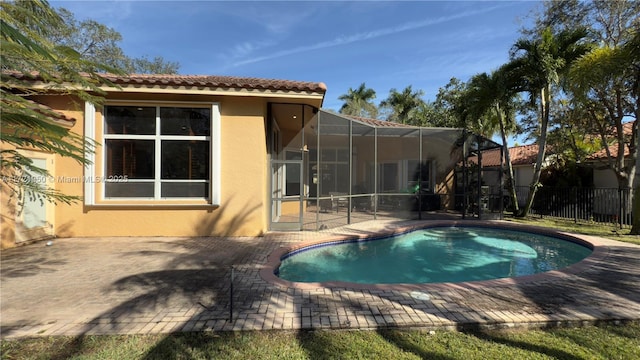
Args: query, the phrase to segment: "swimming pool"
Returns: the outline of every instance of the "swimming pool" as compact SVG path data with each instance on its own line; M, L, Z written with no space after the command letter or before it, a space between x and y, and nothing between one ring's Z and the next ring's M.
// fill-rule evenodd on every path
M294 250L283 255L280 266L275 270L275 275L281 279L293 282L334 282L364 284L416 284L450 282L465 282L517 277L541 273L563 268L579 262L591 254L592 249L565 238L512 230L467 226L448 226L419 229L390 237L321 243Z

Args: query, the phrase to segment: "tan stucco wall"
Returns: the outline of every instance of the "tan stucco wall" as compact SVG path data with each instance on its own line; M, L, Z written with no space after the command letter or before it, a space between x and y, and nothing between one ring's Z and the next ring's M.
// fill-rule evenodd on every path
M15 243L15 232L14 230L16 226L15 216L16 212L16 197L11 197L6 187L1 187L0 192L0 248L5 248L13 246ZM8 150L9 148L5 146L2 150Z
M81 201L71 205L60 204L55 207L55 235L61 237L137 236L259 236L268 230L269 197L268 188L268 171L265 121L268 101L287 101L280 99L271 99L264 97L169 95L128 94L120 93L106 97L110 101L116 101L120 99L146 101L186 101L218 103L220 112L221 201L219 206L205 205L176 207L160 201L143 205L114 205L102 200L99 193L96 198L96 205L86 206ZM83 179L83 175L88 176L81 165L71 159L55 156L56 178L53 187L67 194L83 196L83 181L58 181L64 177L70 179ZM36 100L78 120L71 131L84 135L84 104L78 101L74 106L68 97L50 96ZM13 220L15 216L13 209L5 204L6 196L2 194L2 248L12 246L15 240ZM101 129L102 115L99 106L96 111L97 130ZM96 168L99 176L103 168L101 156L96 156ZM318 106L317 101L308 103ZM102 151L98 147L96 155Z
M240 236L253 236L260 235L266 231L266 155L264 118L266 111L266 102L259 98L219 98L198 98L193 100L217 102L220 104L221 121L221 203L219 207L173 207L159 202L143 205L133 208L126 206L111 207L106 201L90 207L76 205L57 211L57 236ZM60 190L71 193L82 193L82 184L60 184ZM79 174L72 164L67 161L59 163L58 169L73 169ZM100 121L102 115L98 114L96 122ZM83 131L79 125L74 131ZM96 164L102 166L101 161Z
M29 195L11 193L7 187L3 186L0 189L0 248L3 249L12 247L16 245L16 241L27 243L31 241L25 241L32 237L25 238L24 227L21 223L24 212L24 197ZM49 153L30 147L17 148L10 144L4 142L0 142L0 149L5 150L17 150L21 155L33 158L46 158L47 164L47 168L50 174L55 175L55 161L61 157L55 157ZM51 232L51 227L55 225L55 216L47 216L46 221L50 224L45 232L39 231L32 232L36 239L46 236ZM74 108L74 102L69 97L61 98L58 97L55 101L51 98L49 100L69 109ZM43 205L46 209L47 214L52 214L56 207L60 205L43 201ZM57 188L56 184L50 179L39 178L38 181L43 181L49 186ZM60 111L64 114L71 117L75 116L73 111ZM15 174L0 171L0 176L12 176ZM45 98L33 98L36 100ZM0 129L0 131L6 131L6 129ZM53 163L49 162L53 159ZM18 198L22 195L22 199Z

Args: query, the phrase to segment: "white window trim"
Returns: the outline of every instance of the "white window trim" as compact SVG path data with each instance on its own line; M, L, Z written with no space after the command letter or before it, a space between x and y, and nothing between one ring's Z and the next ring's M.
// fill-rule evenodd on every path
M85 102L84 121L84 133L85 139L95 140L96 114L95 105L89 102ZM94 151L85 153L85 158L87 161L84 170L85 179L96 179L95 162L97 149ZM95 181L84 181L84 193L83 200L85 206L95 205Z
M210 185L210 200L212 205L220 206L222 200L221 195L221 136L221 119L219 107L219 103L211 103L211 119L212 123L211 126L210 141L211 149L210 158L211 156L210 165L211 176Z
M218 206L222 203L221 189L221 116L218 102L207 102L211 107L211 133L209 137L210 145L210 183L208 205ZM84 206L107 205L111 202L117 202L119 207L123 202L130 201L135 202L134 206L141 206L140 201L148 201L152 204L165 203L169 206L173 205L182 206L175 201L194 201L199 199L188 198L104 198L104 182L99 182L102 189L102 198L98 200L96 194L97 181L84 181ZM84 137L91 139L96 139L96 107L92 104L85 101L84 128ZM201 106L206 103L198 102L152 102L130 101L117 101L113 104L138 104L142 106ZM85 177L91 179L97 179L97 169L95 163L97 151L85 154L88 163L85 167ZM101 145L100 156L104 163L105 155L105 148ZM112 133L108 138L132 138ZM156 178L151 180L155 182L160 181L156 173ZM103 133L100 138L104 144L105 137ZM160 151L159 147L155 146L156 152ZM154 191L159 191L159 186L156 186ZM135 137L139 139L145 136L143 135ZM163 139L170 138L172 136L164 136ZM202 140L208 137L202 136Z

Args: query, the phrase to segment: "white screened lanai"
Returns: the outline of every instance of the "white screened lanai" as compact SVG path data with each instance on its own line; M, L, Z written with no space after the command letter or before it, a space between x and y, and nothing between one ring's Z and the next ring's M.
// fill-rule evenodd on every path
M270 103L268 151L270 159L270 195L271 201L270 230L320 230L378 218L423 219L447 216L459 216L469 210L481 210L478 199L468 199L472 195L481 193L470 188L478 178L465 159L481 150L500 146L492 141L467 134L463 129L417 127L377 120L351 117L316 109L306 105Z

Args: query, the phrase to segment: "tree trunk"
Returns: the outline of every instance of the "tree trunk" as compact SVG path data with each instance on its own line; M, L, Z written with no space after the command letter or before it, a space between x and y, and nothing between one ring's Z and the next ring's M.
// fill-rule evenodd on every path
M527 200L525 206L520 214L521 217L526 217L530 211L532 207L536 192L539 187L539 181L542 168L542 164L545 158L547 134L547 129L549 120L550 108L550 85L547 85L541 89L540 97L541 99L541 123L540 136L538 142L539 150L538 154Z
M632 195L632 226L630 234L636 235L640 235L640 166L638 166L637 162L640 158L640 136L639 132L640 122L640 89L638 89L640 82L640 78L636 76L635 87L636 103L635 116L636 118L632 128L635 147L635 151L631 160L634 166L635 174L631 186L633 187L631 197Z
M507 138L506 133L503 113L500 110L499 104L496 104L496 111L498 116L500 127L501 134L503 145L505 148L505 157L507 168L507 173L509 184L509 194L514 207L513 214L517 215L519 211L519 206L517 196L515 179L513 173L513 169L507 142Z

